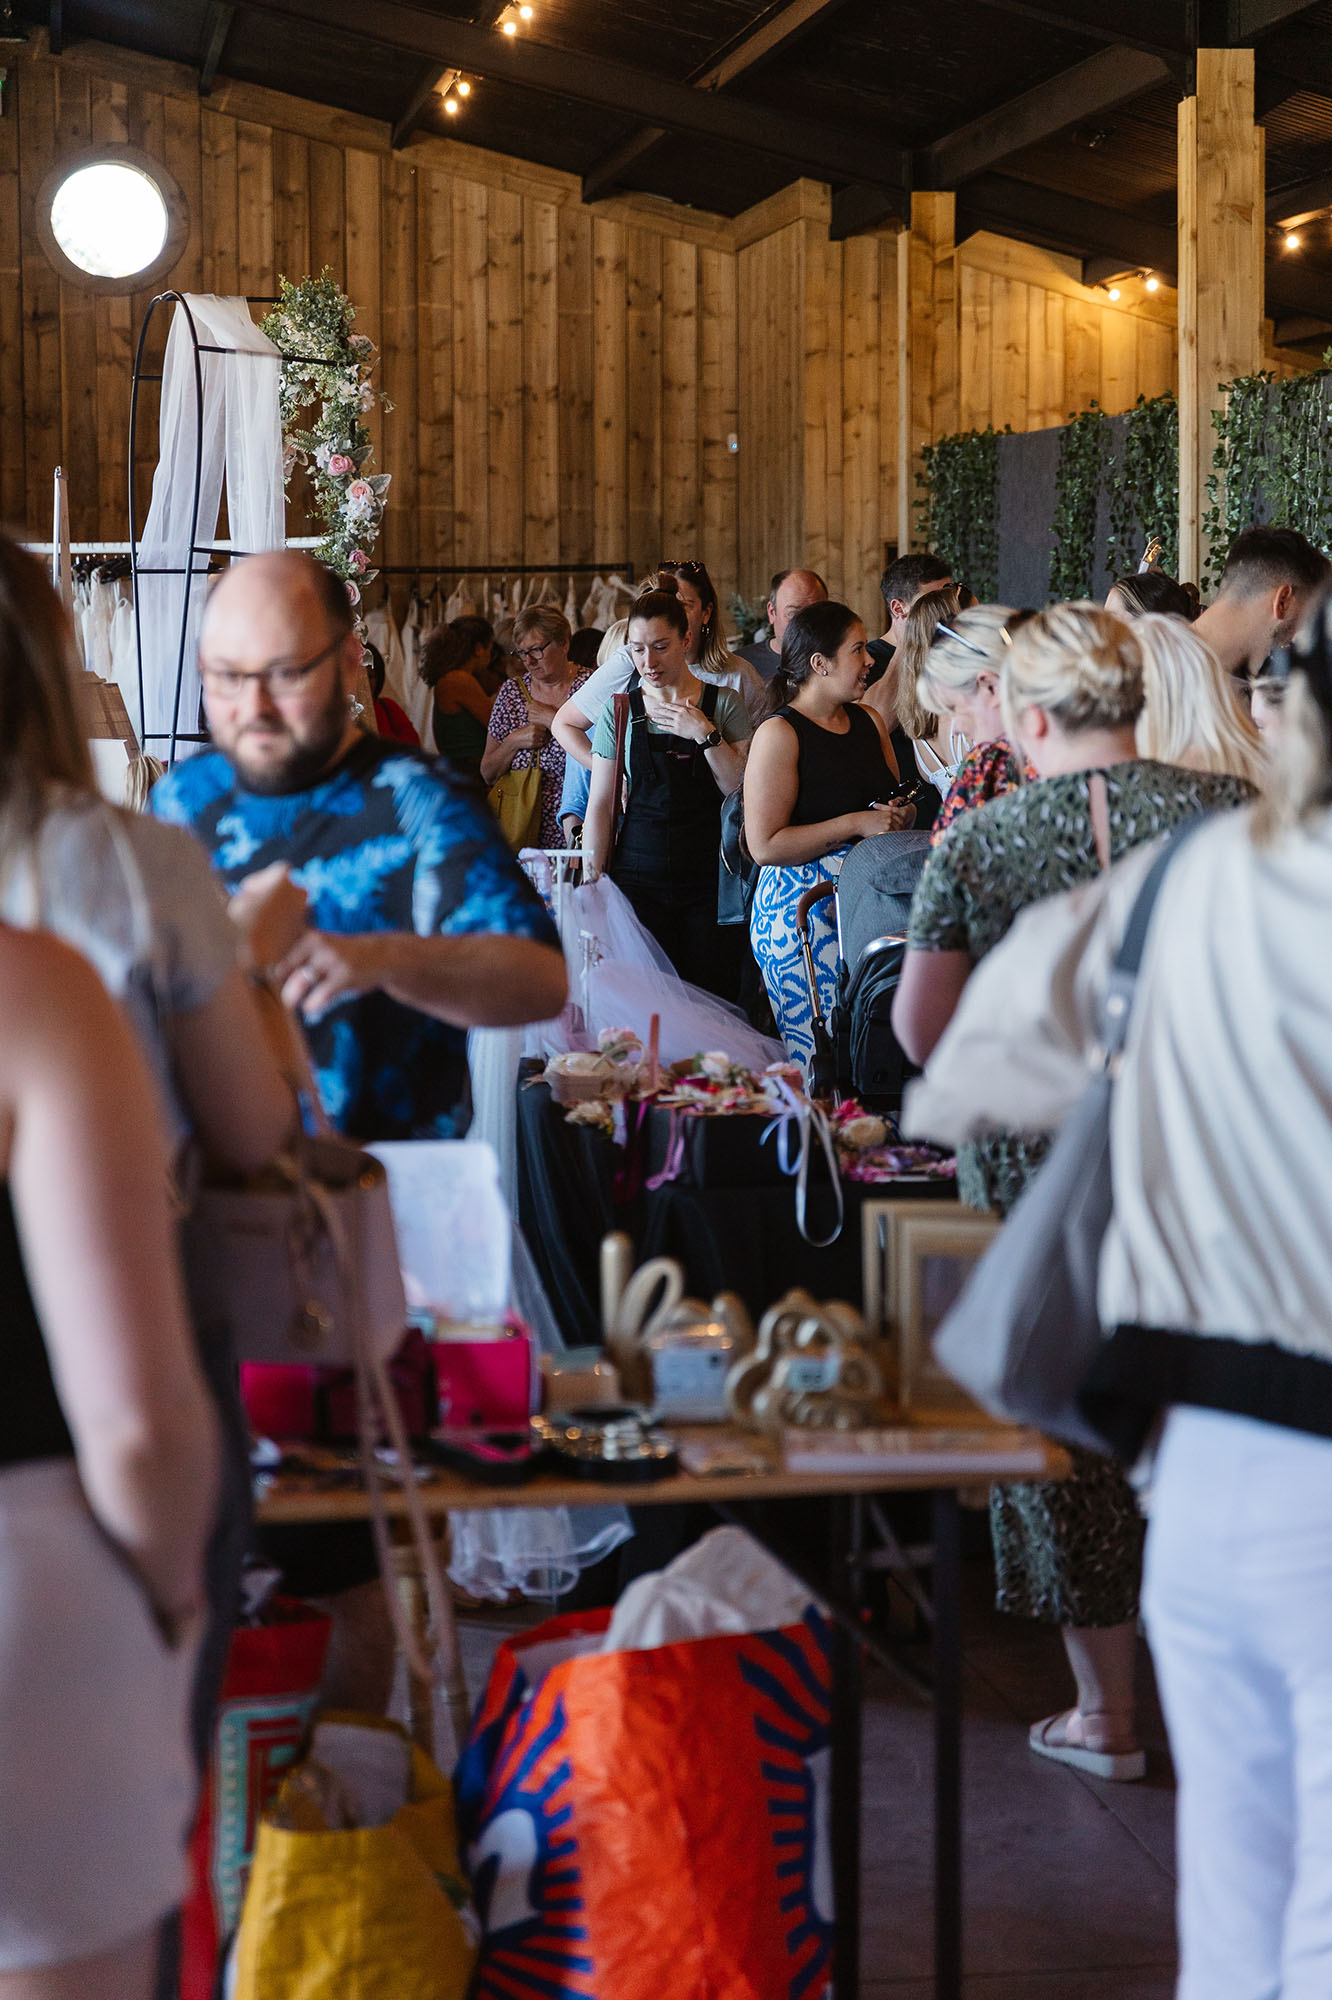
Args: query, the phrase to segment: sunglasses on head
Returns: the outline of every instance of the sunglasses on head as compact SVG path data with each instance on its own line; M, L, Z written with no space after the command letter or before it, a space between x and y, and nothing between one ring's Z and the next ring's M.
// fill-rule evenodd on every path
M707 576L705 563L695 559L678 561L664 560L658 564L658 572L693 577Z
M1022 608L1011 613L1000 628L1000 639L1006 647L1011 646L1014 633L1026 623L1040 614L1033 608ZM950 638L978 657L989 660L990 656L986 650L946 623L941 622L936 628L930 642L932 646L940 635Z

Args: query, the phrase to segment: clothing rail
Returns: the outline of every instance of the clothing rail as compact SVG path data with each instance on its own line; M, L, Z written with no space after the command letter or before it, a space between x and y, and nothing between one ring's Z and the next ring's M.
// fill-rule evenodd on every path
M72 542L69 546L71 555L109 556L133 553L133 545L128 541L111 541L107 542ZM323 537L288 537L285 542L286 548L307 549L318 547ZM55 552L55 543L49 541L24 541L20 545L29 552L39 554L51 554ZM218 540L206 545L199 545L201 552L229 553L233 546L230 540Z
M572 563L554 561L534 564L521 564L498 562L475 562L463 565L438 565L428 564L408 565L374 564L376 574L382 576L449 577L495 576L605 574L618 573L627 581L634 581L635 565L629 562Z

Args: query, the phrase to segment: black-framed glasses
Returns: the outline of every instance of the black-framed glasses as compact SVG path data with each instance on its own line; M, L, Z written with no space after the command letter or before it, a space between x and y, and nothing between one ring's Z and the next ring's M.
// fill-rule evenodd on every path
M531 667L541 660L546 652L554 642L549 639L535 646L516 649L516 657L527 666Z
M277 663L251 673L235 668L200 665L200 675L206 690L227 700L240 698L250 686L262 683L267 694L274 700L290 699L301 693L311 674L329 657L344 645L347 634L337 636L318 653L305 661L291 664Z

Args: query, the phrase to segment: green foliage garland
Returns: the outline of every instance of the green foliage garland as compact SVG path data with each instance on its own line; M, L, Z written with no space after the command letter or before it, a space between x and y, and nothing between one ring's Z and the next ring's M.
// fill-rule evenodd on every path
M925 447L916 483L921 495L916 507L923 544L948 563L953 576L966 581L982 602L993 602L998 593L999 433L991 428L949 435Z
M1209 505L1203 524L1209 547L1207 582L1217 583L1230 545L1242 528L1260 521L1295 528L1318 546L1326 548L1332 519L1332 382L1326 369L1277 382L1268 370L1238 379L1229 385L1224 409L1212 413L1217 439L1207 486Z
M1163 546L1159 564L1171 577L1178 574L1178 502L1179 416L1177 399L1172 391L1151 399L1140 396L1125 422L1122 449L1111 458L1107 471L1110 516L1107 567L1112 577L1136 570L1148 539L1159 536Z
M1052 600L1085 599L1091 595L1095 567L1097 503L1106 456L1108 419L1095 401L1088 411L1074 417L1062 431L1057 473L1049 589Z
M262 321L262 330L285 355L281 370L280 412L284 436L284 471L288 479L296 463L303 462L311 474L316 511L325 535L315 554L345 580L352 604L359 604L362 585L374 576L369 554L378 533L391 474L367 475L374 447L363 417L376 407L392 408L371 381L378 353L368 336L352 332L356 310L325 267L320 276L295 283L281 277L279 302Z

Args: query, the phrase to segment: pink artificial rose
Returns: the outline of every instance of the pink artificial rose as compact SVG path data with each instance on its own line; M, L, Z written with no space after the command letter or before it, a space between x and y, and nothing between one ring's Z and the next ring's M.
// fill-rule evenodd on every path
M372 489L367 481L363 479L357 479L352 481L346 490L348 499L357 502L372 502L374 497Z
M349 600L354 606L361 602L361 593L358 585L353 580L347 580L345 586Z
M331 455L328 461L327 469L330 475L336 477L342 477L354 471L354 460L345 454L338 453Z
M348 560L353 570L359 574L364 572L369 567L369 559L366 553L359 548L352 548L348 554Z

